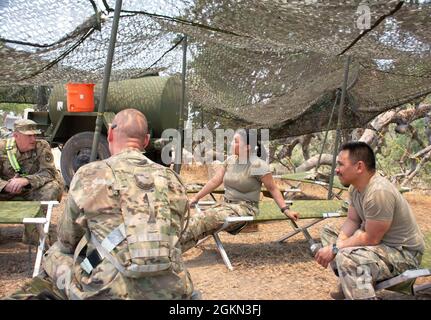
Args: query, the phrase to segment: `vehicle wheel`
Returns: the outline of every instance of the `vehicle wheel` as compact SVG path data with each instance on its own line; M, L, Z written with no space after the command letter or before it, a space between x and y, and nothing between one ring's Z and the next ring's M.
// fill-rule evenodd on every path
M64 145L61 154L60 165L63 178L66 185L69 186L73 176L80 167L90 162L91 150L94 136L94 132L81 132L71 137ZM110 155L107 139L105 136L101 134L99 142L97 156L97 160L107 159Z

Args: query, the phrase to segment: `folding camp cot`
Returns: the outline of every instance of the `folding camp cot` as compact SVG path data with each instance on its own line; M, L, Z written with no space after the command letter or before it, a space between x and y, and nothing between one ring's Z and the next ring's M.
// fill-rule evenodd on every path
M431 282L420 285L414 285L417 278L422 277L426 277L431 276L431 269L423 268L424 269L408 270L399 275L389 279L380 282L375 285L375 291L383 290L383 289L397 292L409 295L417 295L428 291L431 287Z
M296 173L292 173L281 175L276 175L273 177L283 180L287 180L299 182L299 184L294 187L296 188L291 190L299 190L300 183L305 183L313 184L321 186L327 190L328 190L329 186L329 182L320 180L315 177L313 172L300 172ZM333 188L334 188L339 190L337 194L333 194L338 198L340 198L341 193L348 190L348 188L342 185L338 177L334 175ZM403 193L411 191L411 189L407 187L400 187L399 190L402 194Z
M313 172L299 172L297 173L292 173L281 175L275 175L274 178L278 178L284 180L289 180L307 183L311 183L320 185L326 188L327 187L329 186L329 183L326 181L319 180L314 174ZM347 190L347 188L342 185L337 176L334 176L333 187L338 189L341 190Z
M224 230L234 223L241 222L247 222L256 223L281 220L286 220L291 224L293 231L281 237L277 241L282 242L301 231L311 246L315 243L307 229L313 225L329 218L344 217L347 215L347 206L346 202L339 200L297 200L295 201L286 201L290 206L292 210L297 211L301 213L301 219L315 219L306 225L301 227L281 213L274 202L261 202L259 210L260 212L258 216L240 217L233 216L226 218L223 226L212 235L214 239L218 250L225 264L229 270L233 270L232 265L223 245L218 233ZM408 270L397 276L380 282L375 285L375 291L388 290L411 295L415 295L428 291L431 287L431 283L419 285L414 285L417 278L431 276L431 269L423 268L415 270ZM202 207L216 203L212 201L200 201L196 207L199 212ZM430 254L428 247L425 255ZM207 238L201 240L198 244L206 240Z
M194 184L188 184L186 185L187 193L196 193L200 191L204 185L202 184L196 183L192 183ZM284 196L286 200L289 194L301 192L302 191L298 188L279 188L280 191ZM224 188L222 188L218 187L209 194L215 202L216 201L217 201L214 195L215 194L224 194ZM261 192L263 196L270 197L272 197L269 191L263 186L262 187Z
M35 277L39 272L40 267L45 245L49 230L53 207L59 203L56 201L0 201L0 224L35 224L38 230L39 236L36 258L33 271L33 277ZM44 209L46 213L45 217L36 217ZM29 263L31 263L31 245L29 245Z
M301 200L291 201L287 200L286 204L290 205L291 210L300 212L300 219L312 219L311 222L304 226L298 226L296 222L290 219L280 211L276 204L272 201L264 202L260 202L259 214L255 217L252 216L240 217L235 216L227 217L221 228L211 235L215 239L216 246L225 264L229 270L234 270L218 234L219 233L235 223L241 222L256 223L281 220L287 220L293 229L293 231L281 237L276 241L282 242L295 235L301 232L309 242L310 246L315 243L307 229L312 226L328 218L342 217L347 215L343 200ZM196 206L197 210L202 211L201 207L216 203L212 201L200 201ZM208 238L201 240L198 244Z
M293 187L299 189L301 183L306 183L313 184L321 186L327 190L329 190L329 183L326 181L319 180L317 176L312 172L300 172L296 173L292 173L281 175L274 175L274 178L280 179L283 181L288 181L286 180L295 181L299 183ZM343 191L349 190L341 184L337 176L334 176L333 188L338 190L338 193L333 194L336 198L341 199L341 195Z

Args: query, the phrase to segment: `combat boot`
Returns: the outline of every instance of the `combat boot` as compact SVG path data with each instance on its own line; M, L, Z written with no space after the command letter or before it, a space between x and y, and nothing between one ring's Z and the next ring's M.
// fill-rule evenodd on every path
M340 283L337 286L337 288L331 291L330 294L331 298L335 300L344 300L346 299L342 289L342 287Z

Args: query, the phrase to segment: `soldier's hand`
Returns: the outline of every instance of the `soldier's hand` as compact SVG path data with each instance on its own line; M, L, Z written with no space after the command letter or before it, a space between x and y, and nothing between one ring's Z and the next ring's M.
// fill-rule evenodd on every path
M198 202L200 200L195 197L193 197L193 198L189 200L189 206L190 208L194 208Z
M17 177L19 178L14 178L10 179L8 183L5 187L6 191L13 194L17 194L21 193L22 189L23 188L27 185L29 184L29 180L25 178L21 178Z
M9 193L13 193L12 191L12 187L9 181L5 186L4 189L5 192Z
M333 260L335 256L332 251L332 246L325 246L318 251L315 256L315 259L322 267L327 268L328 264Z
M299 217L299 213L294 211L290 211L290 209L287 213L287 214L289 217L291 219L295 221L297 221Z

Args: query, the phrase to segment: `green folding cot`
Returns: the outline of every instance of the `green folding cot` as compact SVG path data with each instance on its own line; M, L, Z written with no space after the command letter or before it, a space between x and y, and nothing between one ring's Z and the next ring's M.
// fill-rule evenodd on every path
M39 271L47 237L49 230L53 207L58 204L58 201L0 201L0 224L35 224L38 230L39 236L36 258L33 271L33 277L37 275ZM29 244L29 259L31 259L31 247ZM42 214L45 213L45 217L39 217Z

